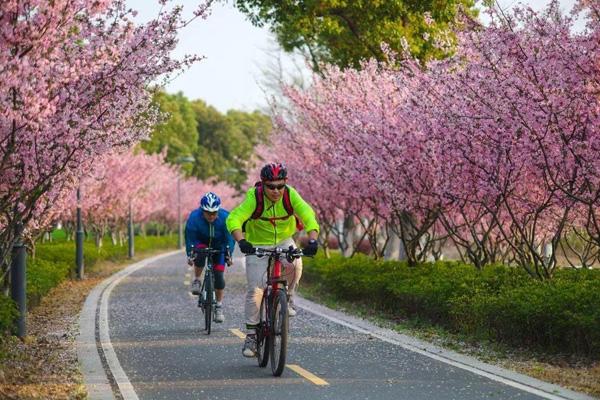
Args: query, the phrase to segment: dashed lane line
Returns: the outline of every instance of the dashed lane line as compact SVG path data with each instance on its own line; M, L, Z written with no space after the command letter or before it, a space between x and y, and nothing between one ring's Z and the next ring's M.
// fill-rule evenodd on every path
M287 367L293 371L300 375L314 384L320 386L325 386L329 385L329 383L321 378L299 366L300 365L292 364L288 364Z
M241 339L245 339L246 335L238 329L234 328L235 329L230 329L230 332Z
M326 386L330 384L326 381L307 370L295 364L288 364L287 367L296 373L312 383L319 386ZM246 335L243 332L236 328L230 329L231 333L241 339L245 339Z

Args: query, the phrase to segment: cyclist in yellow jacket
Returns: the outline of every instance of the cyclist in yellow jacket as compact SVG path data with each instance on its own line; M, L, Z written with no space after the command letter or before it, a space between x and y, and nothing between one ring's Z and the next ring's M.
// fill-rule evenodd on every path
M291 245L297 247L292 237L298 228L296 223L301 222L309 238L308 244L303 251L305 255L315 255L318 248L317 240L319 232L319 226L313 210L292 186L287 185L287 169L282 163L272 163L264 166L260 172L261 181L248 190L242 203L232 210L226 222L227 228L238 243L241 251L245 254L251 254L256 246L268 248L287 248ZM266 276L268 258L247 257L246 262L247 292L245 306L246 327L248 331L243 349L243 355L247 357L256 357L256 339L253 332L259 321L259 309ZM293 307L293 297L302 272L302 263L300 258L294 262L294 268L287 268L285 272L292 275L288 277L290 298L289 315L293 317L296 313Z

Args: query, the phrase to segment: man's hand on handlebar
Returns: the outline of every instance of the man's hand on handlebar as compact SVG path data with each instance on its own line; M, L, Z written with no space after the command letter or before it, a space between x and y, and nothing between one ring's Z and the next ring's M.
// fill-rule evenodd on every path
M309 240L307 245L303 250L303 254L307 256L312 256L316 255L318 248L318 244L316 240L314 239L310 239L312 240Z
M238 243L239 247L241 252L245 254L254 254L255 252L254 246L251 243L244 239L241 239Z

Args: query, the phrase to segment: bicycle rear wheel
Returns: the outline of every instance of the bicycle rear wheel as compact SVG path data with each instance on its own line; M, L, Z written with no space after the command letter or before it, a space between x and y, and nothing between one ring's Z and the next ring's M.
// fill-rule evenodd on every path
M268 364L269 358L269 326L267 304L267 297L263 296L260 307L259 320L259 324L256 329L257 349L257 353L258 363L259 367L264 368Z
M213 314L213 298L214 298L212 277L210 273L207 273L205 277L205 282L206 298L204 301L205 331L206 330L208 335L211 333L211 326Z
M271 311L271 326L269 344L271 367L274 376L280 376L285 366L288 336L288 322L287 294L284 289L279 289L276 296L274 296Z

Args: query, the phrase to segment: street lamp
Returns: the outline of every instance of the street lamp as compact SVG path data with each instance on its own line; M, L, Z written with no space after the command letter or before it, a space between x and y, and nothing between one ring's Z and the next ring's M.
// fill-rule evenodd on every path
M77 188L76 195L77 206L76 211L76 232L75 236L76 240L76 270L78 279L84 279L84 265L83 248L84 234L82 221L81 208L81 190L80 186Z
M183 233L182 222L181 209L181 205L180 174L178 174L177 179L177 202L178 224L178 247L179 249L183 248ZM184 156L178 157L175 161L175 163L181 165L187 163L194 163L195 159L190 156Z
M134 241L134 228L133 224L132 203L131 199L130 197L128 208L129 208L128 213L128 258L131 259L133 258L135 253L134 246L135 246Z

